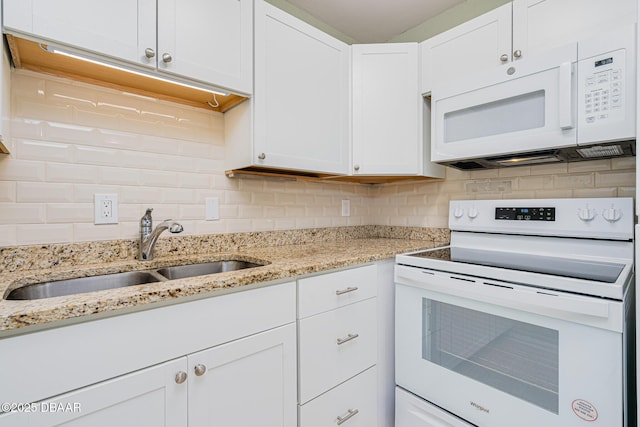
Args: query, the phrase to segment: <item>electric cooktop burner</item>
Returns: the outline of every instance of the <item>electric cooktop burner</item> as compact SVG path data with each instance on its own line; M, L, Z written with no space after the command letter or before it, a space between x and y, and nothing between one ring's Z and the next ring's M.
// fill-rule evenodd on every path
M411 254L410 256L446 261L525 271L535 273L549 274L558 276L609 283L615 283L625 266L621 264L580 259L566 258L559 256L549 256L474 249L459 247L447 247Z

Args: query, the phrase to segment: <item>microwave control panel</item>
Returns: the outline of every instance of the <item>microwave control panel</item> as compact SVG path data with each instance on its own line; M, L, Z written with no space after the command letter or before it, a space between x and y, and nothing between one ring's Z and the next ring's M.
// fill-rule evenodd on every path
M616 51L607 53L600 56L590 58L580 61L578 68L580 89L578 101L580 106L578 110L579 119L582 125L594 125L607 123L625 119L625 80L626 68L625 64L626 54L624 48Z

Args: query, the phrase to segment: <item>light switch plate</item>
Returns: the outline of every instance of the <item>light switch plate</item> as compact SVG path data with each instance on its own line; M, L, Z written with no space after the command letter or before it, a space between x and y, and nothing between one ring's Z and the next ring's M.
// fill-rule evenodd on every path
M205 220L219 220L219 197L206 197L205 200Z
M117 194L96 194L94 196L94 224L98 225L103 224L118 224L118 198Z
M347 217L350 216L350 200L346 199L343 199L342 202L342 215L343 217Z

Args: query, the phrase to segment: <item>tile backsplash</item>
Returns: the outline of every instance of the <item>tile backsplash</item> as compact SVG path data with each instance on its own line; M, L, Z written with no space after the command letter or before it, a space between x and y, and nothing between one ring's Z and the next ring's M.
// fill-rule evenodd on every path
M466 198L513 198L633 196L635 192L635 158L472 172L464 172L448 169L446 179L433 182L390 184L372 186L346 183L295 182L266 179L229 179L224 174L224 122L222 114L22 70L12 71L11 120L7 145L12 154L0 157L0 246L137 238L139 220L147 207L153 207L156 221L171 217L183 223L186 234L208 234L361 225L382 225L428 227L447 227L448 200ZM93 225L93 197L94 193L117 193L119 198L119 223L114 225ZM205 221L205 197L218 197L220 201L220 221ZM341 217L342 199L350 199L351 217Z

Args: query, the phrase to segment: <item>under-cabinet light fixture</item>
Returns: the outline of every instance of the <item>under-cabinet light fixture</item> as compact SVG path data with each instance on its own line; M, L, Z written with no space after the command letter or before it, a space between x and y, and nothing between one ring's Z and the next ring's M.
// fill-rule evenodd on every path
M149 78L160 81L206 92L218 95L227 96L231 94L227 92L217 91L207 87L172 79L162 77L152 73L146 73L142 71L122 65L100 60L94 58L71 52L49 45L45 47L41 45L46 51L97 65L102 66L140 76Z

